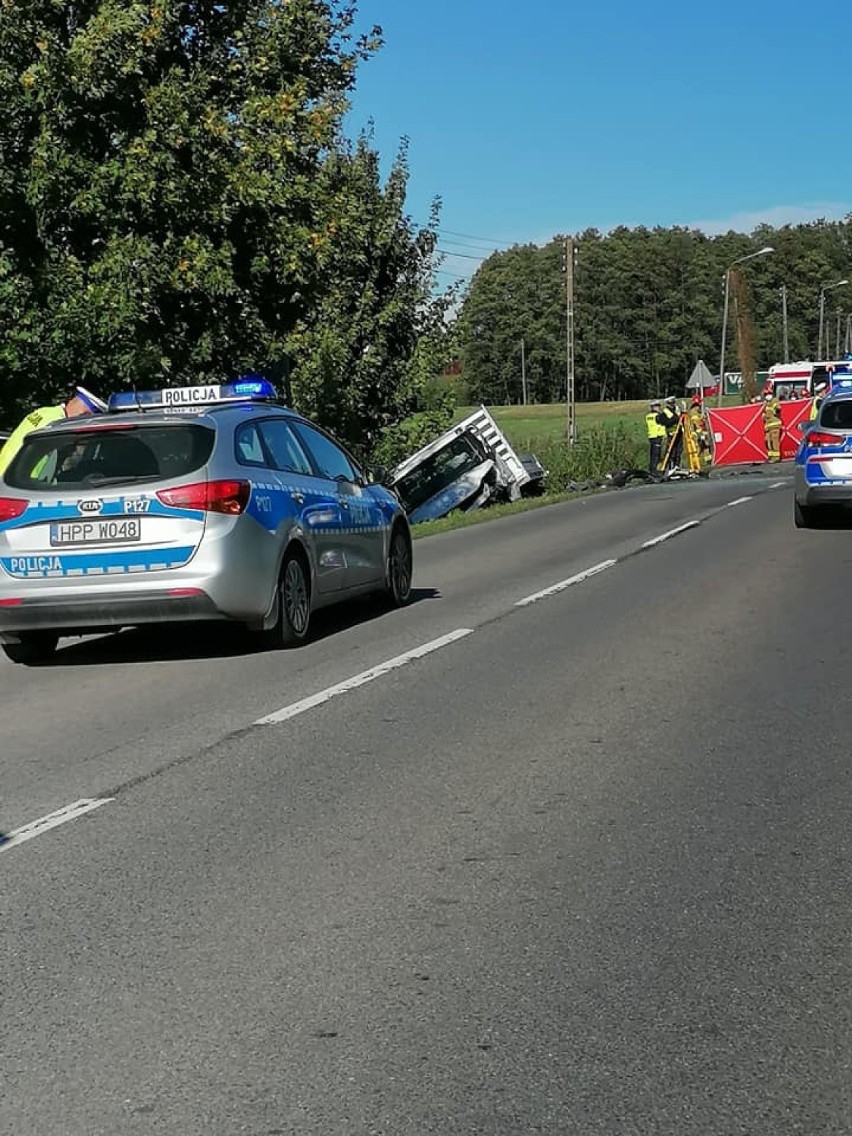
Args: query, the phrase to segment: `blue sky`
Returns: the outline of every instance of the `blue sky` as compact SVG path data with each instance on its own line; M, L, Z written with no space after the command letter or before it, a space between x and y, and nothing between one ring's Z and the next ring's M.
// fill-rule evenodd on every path
M543 242L557 232L577 232L589 226L688 224L712 232L749 229L762 220L777 224L852 213L852 145L849 140L850 99L844 71L852 44L852 0L826 0L815 6L783 0L718 0L714 3L607 0L582 5L566 0L359 0L358 26L382 25L386 42L380 53L362 66L346 129L352 134L373 119L376 146L389 161L402 135L410 137L410 213L425 220L432 196L442 196L442 245L464 254L447 259L444 276L471 274L479 249L523 241Z

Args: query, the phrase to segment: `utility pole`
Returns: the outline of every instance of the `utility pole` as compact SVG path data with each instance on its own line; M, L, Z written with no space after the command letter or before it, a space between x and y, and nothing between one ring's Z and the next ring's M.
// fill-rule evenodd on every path
M522 402L525 407L527 404L527 387L526 380L525 357L525 342L522 336L521 343L521 371L522 393Z
M839 359L840 355L841 324L842 320L842 313L840 309L837 309L836 315L837 319L836 324L836 348L834 356L835 360Z
M818 361L823 350L823 333L825 321L825 292L849 283L848 279L844 278L831 284L821 285L819 300L819 324L817 354ZM827 361L830 351L830 331L826 326L825 331L825 355L821 358Z
M852 354L852 314L847 314L844 347L844 354Z
M785 364L789 362L788 318L787 301L787 288L786 284L782 284L781 288L782 308L783 336L783 351Z
M573 445L576 440L575 372L574 359L574 266L575 250L573 237L568 237L565 242L564 269L566 276L566 384L567 406L567 437L569 445Z

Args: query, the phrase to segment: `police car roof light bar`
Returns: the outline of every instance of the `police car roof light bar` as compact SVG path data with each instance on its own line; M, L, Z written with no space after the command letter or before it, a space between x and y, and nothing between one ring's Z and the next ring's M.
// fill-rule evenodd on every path
M209 384L144 391L138 390L114 393L109 397L108 412L144 411L154 409L193 410L201 407L239 402L268 402L277 400L277 390L267 379L239 379L225 384Z

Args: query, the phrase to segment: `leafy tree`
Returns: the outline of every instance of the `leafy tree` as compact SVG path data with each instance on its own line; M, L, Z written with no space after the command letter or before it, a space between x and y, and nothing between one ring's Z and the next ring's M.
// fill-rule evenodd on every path
M682 391L696 361L702 357L712 369L719 356L724 273L734 261L770 244L776 252L741 267L751 300L752 347L742 345L760 370L784 358L780 287L787 284L791 358L816 357L819 287L848 275L852 258L852 215L843 222L820 222L776 229L763 225L750 235L732 232L713 237L686 228L616 228L605 236L593 229L579 234L575 295L576 390L579 399L636 398ZM520 338L525 338L532 400L545 401L565 398L565 290L561 270L563 238L559 235L543 247L523 246L490 255L474 276L458 320L466 387L473 401L520 402ZM832 293L834 309L852 310L852 286ZM729 359L737 357L737 321L734 313L729 323Z
M404 210L408 179L407 144L404 140L386 182L382 184L378 155L363 135L354 146L339 149L325 160L317 185L323 229L331 235L319 295L286 341L293 367L293 401L303 413L334 429L355 447L369 453L389 427L419 410L441 411L434 394L428 398L428 386L452 352L446 318L454 294L433 295L439 202L435 201L428 226L418 229Z
M357 64L379 45L379 29L357 39L353 32L354 8L337 0L242 0L216 5L187 0L0 0L0 316L4 330L0 353L0 409L11 410L57 393L72 377L107 391L123 384L218 377L280 358L293 328L321 294L337 252L335 208L318 190L330 188L329 167Z

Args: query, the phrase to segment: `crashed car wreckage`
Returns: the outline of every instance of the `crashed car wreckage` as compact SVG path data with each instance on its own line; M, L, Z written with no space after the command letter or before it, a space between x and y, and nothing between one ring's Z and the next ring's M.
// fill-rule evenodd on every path
M455 510L471 511L492 503L516 500L523 496L534 496L543 492L547 473L534 454L517 454L485 407L482 407L408 458L393 469L386 484L397 494L412 524L442 517Z

